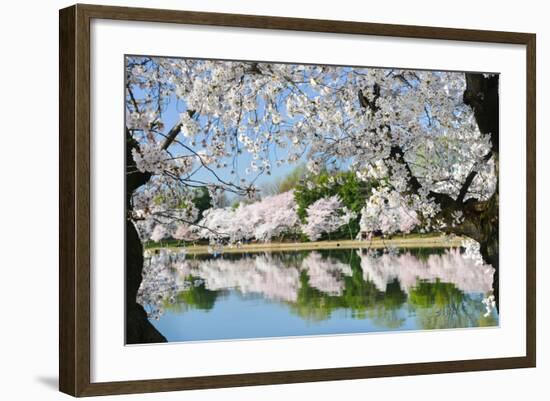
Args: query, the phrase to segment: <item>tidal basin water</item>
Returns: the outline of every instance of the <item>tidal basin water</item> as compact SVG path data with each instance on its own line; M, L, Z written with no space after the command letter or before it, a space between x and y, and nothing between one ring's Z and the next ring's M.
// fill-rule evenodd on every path
M181 251L159 250L146 252L143 281L138 296L138 302L144 306L152 323L170 342L312 335L326 335L388 331L463 328L498 325L498 314L490 297L494 270L491 266L481 264L465 256L457 249L419 249L385 252L360 249L259 253L226 253L219 255L187 255Z

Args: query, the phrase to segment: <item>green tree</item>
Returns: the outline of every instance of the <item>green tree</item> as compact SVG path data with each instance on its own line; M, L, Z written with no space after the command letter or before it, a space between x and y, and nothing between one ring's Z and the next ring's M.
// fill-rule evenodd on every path
M203 216L204 211L211 207L211 197L206 187L199 187L194 190L194 195L193 202L195 206L199 211L198 216L199 221Z
M217 291L208 290L202 282L199 286L191 285L191 287L178 293L174 303L165 302L165 309L177 312L181 312L182 310L193 309L205 310L206 311L211 310L214 306L218 295ZM199 278L197 277L190 276L185 279L192 283Z
M307 173L307 169L305 164L300 164L293 169L289 174L270 183L263 185L260 192L263 196L267 196L280 194L291 190L298 186L302 180L306 177Z

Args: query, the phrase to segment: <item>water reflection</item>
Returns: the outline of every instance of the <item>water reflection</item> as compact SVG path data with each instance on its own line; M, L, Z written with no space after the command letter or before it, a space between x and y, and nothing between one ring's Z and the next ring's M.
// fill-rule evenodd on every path
M493 267L479 264L463 256L458 249L379 252L358 249L353 250L310 251L245 254L227 253L217 257L187 255L183 252L161 250L147 254L142 285L138 294L138 301L146 308L153 323L171 341L231 338L249 338L270 336L364 332L386 330L431 329L489 326L498 324L498 316L489 298L492 289Z

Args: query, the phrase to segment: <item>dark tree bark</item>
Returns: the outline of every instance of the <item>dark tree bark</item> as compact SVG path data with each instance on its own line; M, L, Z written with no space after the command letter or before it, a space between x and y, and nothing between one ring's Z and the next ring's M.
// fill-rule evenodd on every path
M465 216L464 222L453 231L455 234L467 236L479 242L481 255L485 263L491 265L495 270L493 277L493 294L495 297L498 311L499 301L499 243L498 200L498 189L489 200L484 202L472 201L465 202L463 209Z
M137 143L127 131L126 134L126 210L128 214L126 218L126 337L126 344L133 344L152 343L167 342L166 338L151 324L143 307L136 302L137 293L142 280L143 256L143 246L129 214L132 209L131 200L132 195L135 190L146 183L150 178L150 174L146 173L142 173L137 170L131 152L132 148L137 148Z
M467 87L463 97L464 103L470 106L473 110L480 132L491 136L491 153L489 157L493 159L497 181L496 191L488 201L480 202L474 200L465 202L464 206L469 224L476 227L476 232L471 232L471 237L480 243L480 251L485 263L492 265L495 270L493 278L493 289L498 311L499 301L499 228L499 191L498 187L499 177L499 75L485 76L481 74L466 73L466 79Z

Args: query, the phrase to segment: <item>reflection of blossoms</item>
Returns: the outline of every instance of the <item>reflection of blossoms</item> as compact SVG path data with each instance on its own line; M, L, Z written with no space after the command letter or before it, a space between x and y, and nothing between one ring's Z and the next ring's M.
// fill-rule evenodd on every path
M157 253L145 252L145 261L142 272L142 281L137 296L136 302L150 309L149 316L154 319L158 320L164 311L164 305L167 300L171 303L175 302L175 298L178 293L189 288L191 283L187 282L184 277L174 273L172 267L184 261L186 256L185 252L175 253L160 249Z
M481 265L484 263L483 258L480 252L480 245L477 241L467 238L463 240L461 245L464 249L464 257L471 259L477 265Z
M257 293L262 294L265 298L286 301L295 301L300 284L299 277L299 268L295 265L287 266L280 258L267 254L260 254L253 257L246 257L236 260L217 258L202 260L190 260L185 268L185 272L204 279L206 288L210 290L221 290L231 288L236 289L243 294L250 294Z
M452 283L460 290L470 293L489 293L492 289L492 284L494 268L489 265L479 265L463 255L458 249L451 249L440 255L432 254L425 260L420 259L407 251L397 255L388 254L376 255L366 252L358 251L361 261L364 280L373 281L380 291L385 291L387 284L396 279L399 280L402 289L407 292L417 284L418 280L425 280L431 282L438 280L447 283Z
M304 284L301 278L303 274L307 274L307 285L326 295L341 296L344 292L346 284L345 278L354 275L350 265L316 251L310 251L304 259L291 257L287 254L271 253L260 253L236 258L226 257L187 258L184 252L163 249L155 252L146 251L142 283L138 292L137 302L150 310L150 316L156 319L161 316L166 305L175 302L179 293L190 290L193 286L204 285L205 290L220 291L232 289L242 294L261 294L265 299L293 303L298 301L299 291ZM442 254L433 254L424 259L420 259L409 252L399 253L395 251L382 253L358 250L364 280L373 283L379 291L386 292L388 284L398 280L403 291L408 293L417 286L419 281L452 283L457 289L466 293L491 294L494 268L487 265L478 266L456 249L451 249ZM495 301L494 296L489 295L483 302L489 314L494 309Z
M308 272L309 281L309 285L324 293L331 295L341 295L344 288L344 282L342 279L343 276L352 276L352 270L350 265L338 261L332 258L323 257L319 252L311 252L303 261L301 267L302 270Z
M484 317L486 317L490 316L492 312L496 307L496 303L494 295L489 295L489 296L483 299L482 302L485 306L486 312L485 311Z
M143 305L148 305L153 308L153 317L161 315L164 303L173 299L179 292L188 290L193 283L188 282L188 277L198 277L208 290L217 291L233 288L244 294L262 294L265 298L289 302L296 302L301 284L300 276L303 271L308 275L310 286L330 295L340 295L344 287L343 277L352 275L351 266L329 257L323 257L319 252L312 252L303 260L288 261L277 254L260 254L235 260L219 258L197 259L187 259L185 254L164 249L156 253L147 252L142 284L138 293L138 302Z

